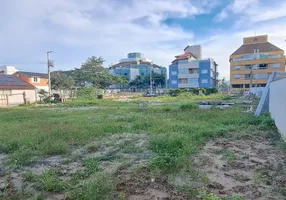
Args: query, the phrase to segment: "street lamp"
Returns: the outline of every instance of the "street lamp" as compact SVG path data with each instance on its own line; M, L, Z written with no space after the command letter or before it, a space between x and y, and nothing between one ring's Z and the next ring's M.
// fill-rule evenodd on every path
M53 51L48 51L47 54L47 60L48 74L48 89L49 97L51 97L51 81L50 72L50 68L53 67L53 63L50 61L49 56L50 53L53 53Z

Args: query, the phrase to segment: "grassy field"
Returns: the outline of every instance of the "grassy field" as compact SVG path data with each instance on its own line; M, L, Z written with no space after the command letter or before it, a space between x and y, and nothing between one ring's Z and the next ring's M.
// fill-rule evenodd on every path
M0 110L0 152L8 156L3 163L8 172L12 172L33 164L40 158L58 155L66 155L67 158L71 158L71 151L88 145L90 149L98 150L99 146L91 145L95 143L113 135L127 134L146 135L149 141L147 148L153 153L146 166L155 174L176 174L189 167L190 163L188 157L199 151L207 141L213 138L226 136L230 134L256 134L273 132L273 121L268 117L255 117L251 114L242 113L242 107L237 106L227 109L216 109L202 110L190 103L202 100L209 100L213 99L222 100L223 96L218 95L211 97L166 97L156 98L151 100L162 101L161 105L156 105L149 104L147 109L139 109L137 103L99 100L95 101L83 101L69 102L63 105L49 108L22 107ZM83 175L74 173L73 177L77 175L82 178L77 178L66 181L59 180L57 172L50 170L36 176L31 172L25 172L25 180L42 185L38 189L37 199L44 199L49 192L59 192L68 194L71 199L111 199L116 181L110 174L102 173L98 167L103 159L94 159L87 162L83 161L88 173ZM35 198L30 194L15 194L15 199L24 198L17 195L28 195L25 198ZM79 184L79 180L86 179L95 180L85 184ZM130 145L126 152L136 152L136 147ZM99 180L105 180L103 185ZM140 101L141 97L133 100ZM99 188L94 191L90 188ZM99 197L90 198L95 195ZM87 106L84 108L78 107Z

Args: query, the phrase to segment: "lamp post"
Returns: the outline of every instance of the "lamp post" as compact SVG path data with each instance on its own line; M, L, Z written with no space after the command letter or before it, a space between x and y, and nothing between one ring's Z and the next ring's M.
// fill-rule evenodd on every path
M47 60L48 74L48 89L49 97L51 97L51 81L50 72L50 68L54 66L53 65L50 60L49 58L49 54L54 52L52 51L48 51L47 54Z

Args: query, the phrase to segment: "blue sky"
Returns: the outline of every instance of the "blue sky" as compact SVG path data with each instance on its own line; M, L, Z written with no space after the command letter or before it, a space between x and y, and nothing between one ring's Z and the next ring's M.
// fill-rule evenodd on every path
M286 0L280 0L119 0L8 0L1 0L0 5L0 65L14 65L20 70L40 72L46 72L46 51L52 50L56 52L51 56L55 61L55 70L66 70L78 67L90 56L101 56L107 61L103 64L107 67L125 56L130 52L142 52L156 64L164 66L168 66L176 54L180 54L187 45L201 44L203 49L203 57L213 57L219 65L220 76L229 79L229 55L241 45L243 37L264 34L268 34L270 42L285 50L286 46Z

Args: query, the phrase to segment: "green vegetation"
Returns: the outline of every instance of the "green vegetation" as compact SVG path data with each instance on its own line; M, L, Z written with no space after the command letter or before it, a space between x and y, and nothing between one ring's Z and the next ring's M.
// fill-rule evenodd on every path
M60 179L57 174L55 170L49 169L51 170L46 171L41 175L40 179L42 188L46 191L55 192L59 192L63 190L68 187L66 182L61 180Z
M114 199L114 190L115 186L114 182L110 176L106 174L101 173L97 173L94 178L94 179L83 185L75 190L69 192L68 195L71 199L78 200L88 200L92 199L99 200L109 200Z
M122 102L102 100L80 100L64 103L52 108L21 107L8 109L1 109L0 116L0 152L8 154L7 165L13 169L30 163L40 157L63 154L68 157L75 148L86 147L88 154L100 150L99 140L115 134L131 133L136 134L146 134L148 138L148 151L152 152L152 156L148 163L149 167L153 172L175 174L190 168L190 156L200 150L205 143L211 138L226 136L230 133L249 134L271 133L275 130L273 121L267 116L256 117L251 114L241 112L243 108L238 106L227 109L215 109L203 110L199 109L195 102L205 100L218 100L224 98L220 94L196 96L190 93L186 94L182 93L176 97L164 96L151 99L162 101L162 105L153 105L149 103L147 109L139 109L135 100L140 101L141 97L134 99L134 102ZM102 171L101 163L118 160L118 151L128 154L140 152L135 144L126 142L119 147L122 149L114 148L95 158L91 157L82 161L85 170L79 171L72 174L71 180L64 180L59 172L50 169L37 177L30 172L24 173L24 181L33 182L39 178L41 191L48 192L61 192L68 193L70 199L112 199L114 195L115 179ZM231 152L223 154L225 159L231 162L236 158ZM202 197L207 200L218 199L214 194ZM63 162L69 163L73 161L71 156ZM189 195L197 192L189 190ZM200 177L207 182L207 177ZM88 108L95 105L97 109ZM86 105L88 109L82 109ZM115 143L118 141L109 141Z

